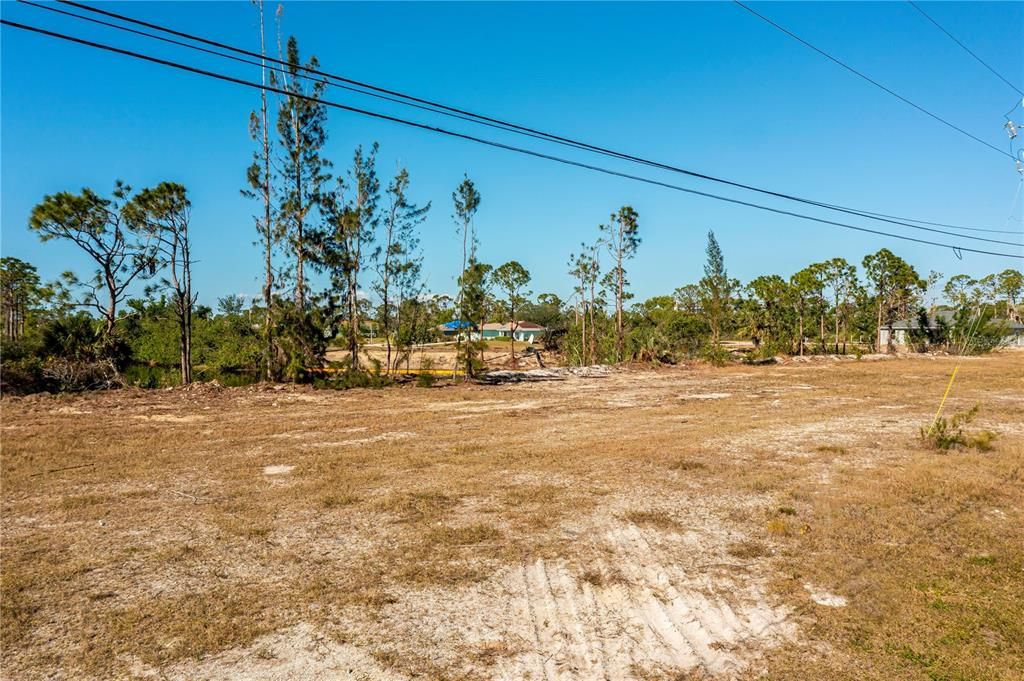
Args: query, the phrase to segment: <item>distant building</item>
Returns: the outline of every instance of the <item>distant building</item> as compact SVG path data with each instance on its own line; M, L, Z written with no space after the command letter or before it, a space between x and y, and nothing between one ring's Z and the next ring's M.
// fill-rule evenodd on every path
M897 347L907 347L911 345L911 334L921 329L919 321L916 317L896 321L882 328L880 336L881 347L886 348L890 343ZM1000 345L1012 347L1024 347L1024 324L1010 320L992 320L996 323L1003 323L1006 327L1006 335ZM931 331L937 331L941 322L948 326L953 325L956 312L952 310L938 310L933 314L928 316L926 328Z
M437 331L444 337L455 337L467 332L471 332L476 330L476 326L468 321L453 320L436 327Z
M515 325L508 323L486 323L482 326L481 333L483 339L506 338L513 336L513 326L515 327L514 334L514 340L529 343L541 340L547 332L546 327L527 321L520 321Z

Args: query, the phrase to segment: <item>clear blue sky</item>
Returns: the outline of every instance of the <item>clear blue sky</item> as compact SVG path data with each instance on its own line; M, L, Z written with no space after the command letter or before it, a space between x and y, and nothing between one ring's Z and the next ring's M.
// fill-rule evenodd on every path
M682 4L362 4L285 2L282 29L297 36L304 56L315 53L329 71L739 181L866 209L959 224L1004 226L1019 178L1009 159L966 139L856 78L730 3ZM118 177L139 188L169 179L186 184L192 196L196 287L207 304L228 293L258 294L260 264L251 217L257 207L239 196L252 149L246 119L259 100L257 92L4 27L2 43L2 252L35 263L46 279L72 268L86 275L88 263L69 245L39 242L25 227L30 209L44 194L87 186L106 193ZM962 263L949 251L808 223L533 159L331 110L326 155L343 167L357 144L381 143L380 173L389 176L398 161L409 166L413 198L435 204L423 231L426 276L433 291L452 291L459 251L451 219L451 192L466 171L484 194L478 218L482 260L496 264L516 258L534 274L533 290L569 294L566 259L614 209L629 203L639 210L643 242L629 272L638 298L664 293L700 277L706 231L716 231L731 274L745 281L765 272L789 274L809 263L841 255L858 264L864 255L885 245L921 270L983 275L1021 262L966 253ZM1002 116L1019 98L905 3L757 4L759 10L906 96L1000 148L1008 146ZM925 9L1019 87L1024 81L1024 6L1020 3L924 3ZM103 4L123 13L257 49L256 14L249 2ZM3 1L4 18L75 33L257 80L258 71ZM493 132L334 90L331 99L496 137ZM715 192L716 186L642 169L640 173ZM596 159L627 172L636 168Z

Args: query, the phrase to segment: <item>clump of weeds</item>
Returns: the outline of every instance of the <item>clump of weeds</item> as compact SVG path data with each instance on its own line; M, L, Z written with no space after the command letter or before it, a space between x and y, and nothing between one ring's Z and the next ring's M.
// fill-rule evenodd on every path
M979 411L979 406L975 405L969 410L956 412L951 418L939 417L928 427L920 427L919 439L926 447L942 451L948 451L956 449L973 449L984 452L991 451L997 435L994 431L983 430L972 433L966 432L966 426L973 422Z

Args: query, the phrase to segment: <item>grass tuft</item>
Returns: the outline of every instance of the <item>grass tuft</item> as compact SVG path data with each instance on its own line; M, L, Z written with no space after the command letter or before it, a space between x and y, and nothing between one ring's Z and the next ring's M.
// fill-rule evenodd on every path
M651 527L664 530L673 531L678 531L683 529L683 525L669 514L661 511L628 511L623 516L623 518L634 525Z
M438 544L446 546L467 546L500 539L502 535L498 529L484 523L478 523L467 526L459 527L440 526L432 529L426 534L425 541L429 544Z
M429 490L389 495L375 504L376 510L392 513L399 516L399 522L414 522L433 521L439 519L458 504L458 499L439 491Z
M669 470L684 471L702 470L707 469L707 465L705 463L698 461L686 459L679 459L669 464Z
M338 494L331 494L324 496L321 500L321 506L325 509L330 509L339 508L356 504L360 501L360 497L354 494L348 493L340 493Z
M749 540L732 543L727 549L727 553L733 557L746 560L760 558L768 555L769 553L767 546L761 542Z

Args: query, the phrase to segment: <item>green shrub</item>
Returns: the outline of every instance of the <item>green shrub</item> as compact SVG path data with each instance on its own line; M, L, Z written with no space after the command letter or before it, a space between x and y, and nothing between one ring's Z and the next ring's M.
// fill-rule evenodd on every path
M723 347L719 345L709 345L702 353L704 359L714 366L719 367L725 366L731 362L731 353Z
M983 430L973 434L965 432L965 427L975 419L980 407L976 405L969 410L964 412L956 412L951 418L939 417L929 427L921 427L919 436L921 441L926 447L943 451L966 448L971 448L981 451L990 451L997 434L991 431Z
M9 360L6 354L0 368L0 394L6 395L19 394L27 394L52 390L53 386L45 377L43 371L43 361L38 357L21 357Z
M437 378L435 374L431 373L433 371L435 364L433 359L429 358L422 358L420 365L421 372L417 376L416 383L418 387L428 388L433 386L435 383Z

